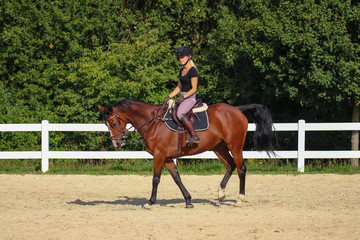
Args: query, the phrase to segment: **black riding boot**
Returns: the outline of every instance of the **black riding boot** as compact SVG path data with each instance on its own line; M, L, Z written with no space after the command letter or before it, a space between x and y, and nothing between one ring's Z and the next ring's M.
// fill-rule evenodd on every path
M181 121L185 127L186 127L190 134L190 139L189 143L198 143L200 142L200 138L197 134L192 123L187 117L185 114L182 114L181 117Z

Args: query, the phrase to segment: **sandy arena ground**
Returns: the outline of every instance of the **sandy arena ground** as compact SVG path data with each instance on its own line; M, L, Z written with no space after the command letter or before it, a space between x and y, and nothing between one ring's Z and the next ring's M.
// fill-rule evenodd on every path
M141 206L150 198L152 177L131 175L123 176L46 175L0 175L0 240L17 239L74 239L78 240L101 239L257 239L360 239L360 175L305 175L247 175L246 202L240 207L235 206L238 189L238 178L234 174L229 183L227 189L227 199L220 205L217 200L217 188L223 176L193 176L183 175L182 179L192 196L195 209L185 209L185 203L179 190L169 175L163 175L159 187L157 204L150 210L144 210Z

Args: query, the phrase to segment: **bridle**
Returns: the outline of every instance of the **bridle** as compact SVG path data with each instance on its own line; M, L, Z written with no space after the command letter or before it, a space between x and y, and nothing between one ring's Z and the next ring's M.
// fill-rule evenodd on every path
M128 134L127 134L133 126L132 126L127 129L126 126L124 129L121 123L122 122L125 122L125 127L127 123L123 120L120 118L118 114L114 113L113 115L105 120L106 125L108 128L110 132L111 136L111 140L120 140L122 139L124 135L130 135ZM115 118L120 122L118 125L119 132L115 135L113 135L109 125L109 124L108 120ZM121 138L118 137L121 135ZM136 131L135 129L134 131Z
M154 110L155 114L154 118L153 118L146 122L136 129L134 128L136 127L132 126L128 128L124 128L121 123L124 122L126 127L127 122L126 122L120 118L120 117L117 113L113 113L113 115L105 120L105 123L109 130L111 135L111 140L118 141L123 139L139 130L144 127L147 126L144 132L143 137L144 138L146 133L151 125L153 124L155 120L160 120L164 121L164 119L158 117L156 106L154 104ZM110 128L108 120L115 118L120 122L118 128L119 132L115 135L112 135L112 132ZM163 114L163 108L165 104L160 108L160 110L159 115ZM133 130L129 130L133 128L135 129Z

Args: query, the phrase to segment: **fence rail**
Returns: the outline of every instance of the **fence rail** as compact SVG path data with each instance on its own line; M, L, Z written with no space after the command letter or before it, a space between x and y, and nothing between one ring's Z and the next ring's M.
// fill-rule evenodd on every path
M107 127L103 124L51 124L47 120L43 120L41 124L0 124L0 132L23 132L36 131L41 132L41 151L7 151L0 152L0 159L42 159L42 171L45 172L49 170L49 159L148 159L153 157L145 151L49 151L49 131L108 131ZM298 149L293 151L276 151L277 159L297 159L298 163L298 171L305 172L305 159L310 159L339 158L343 159L348 158L360 158L360 151L333 151L329 150L317 151L305 151L305 133L308 131L360 131L360 123L307 123L303 120L299 120L298 123L274 123L275 131L294 131L298 132ZM265 159L269 158L266 152L244 151L243 154L245 159ZM212 152L209 151L196 155L181 157L184 158L209 159L215 159L218 157ZM248 131L255 131L255 124L250 123L248 127Z

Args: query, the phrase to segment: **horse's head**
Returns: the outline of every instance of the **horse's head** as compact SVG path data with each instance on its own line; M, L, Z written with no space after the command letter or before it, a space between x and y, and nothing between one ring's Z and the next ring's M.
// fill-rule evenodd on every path
M109 130L111 135L111 139L114 147L118 148L122 146L126 144L123 138L124 135L127 131L126 127L127 123L127 120L125 112L122 107L118 107L120 106L114 104L105 109L102 106L98 105L99 110L104 113L104 117L105 123Z

